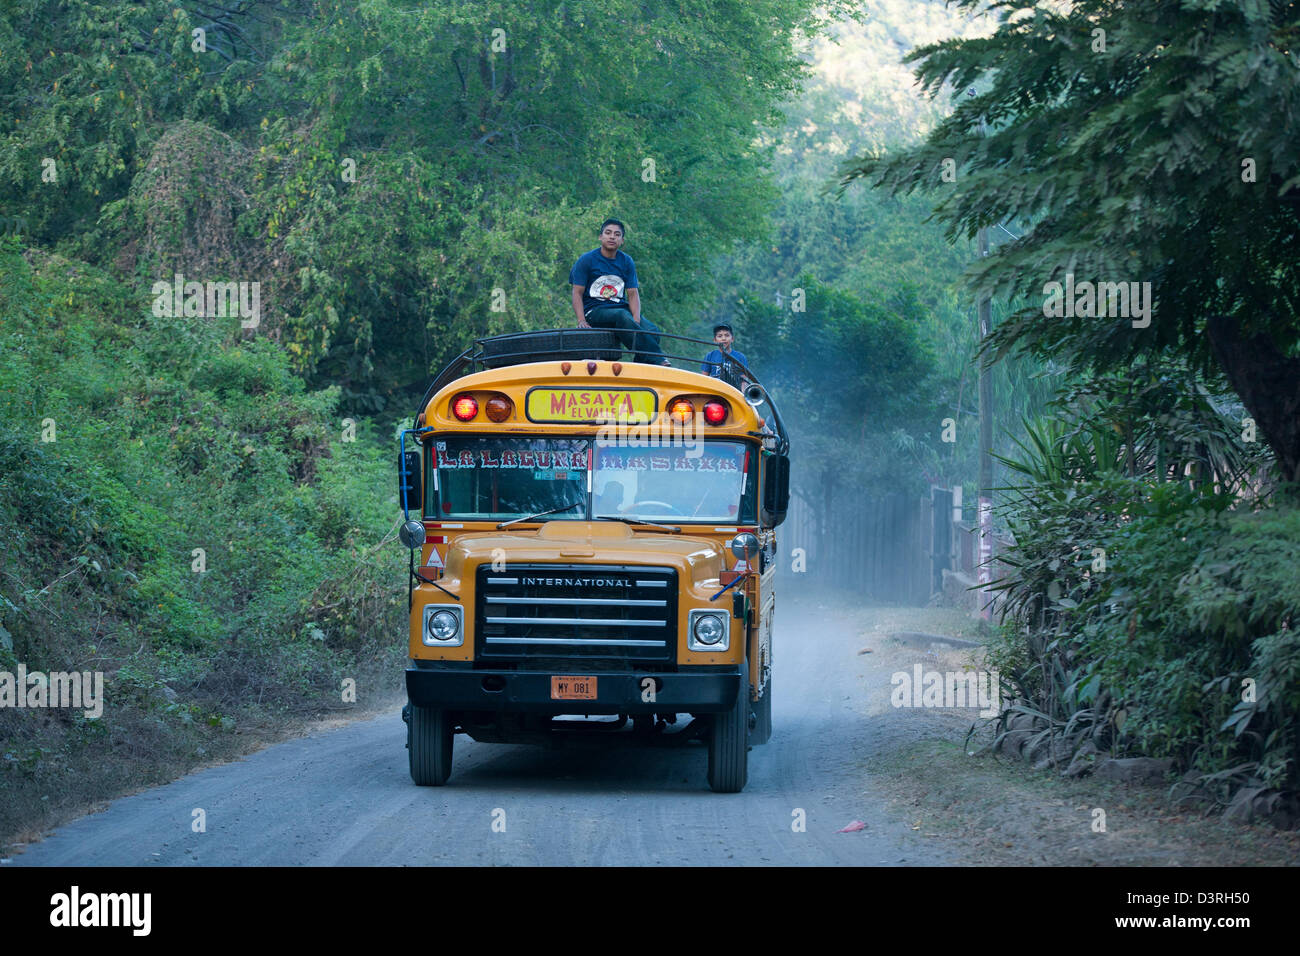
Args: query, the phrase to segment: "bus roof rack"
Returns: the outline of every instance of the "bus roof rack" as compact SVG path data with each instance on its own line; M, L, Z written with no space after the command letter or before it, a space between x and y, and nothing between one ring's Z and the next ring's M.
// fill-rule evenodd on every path
M571 361L590 360L619 361L623 353L614 330L569 328L565 329L510 333L481 338L445 366L426 391L418 408L423 409L434 395L457 379L478 371L548 360ZM749 369L729 356L725 356L717 377L744 393L748 385L762 385ZM711 349L717 347L713 341L661 332L656 333L660 340L671 339L673 343L663 343L666 358L687 362L692 368L702 361L701 355L676 354L667 350L676 343L687 343ZM786 454L789 443L787 434L772 396L763 388L766 403L770 406L779 453Z

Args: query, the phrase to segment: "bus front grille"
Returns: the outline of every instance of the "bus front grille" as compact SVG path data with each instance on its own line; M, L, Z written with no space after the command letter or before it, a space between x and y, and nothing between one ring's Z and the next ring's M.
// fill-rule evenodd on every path
M676 642L677 594L676 570L665 567L597 565L510 564L500 571L484 564L477 570L476 607L476 659L485 662L520 662L538 658L654 662L661 663L673 661Z

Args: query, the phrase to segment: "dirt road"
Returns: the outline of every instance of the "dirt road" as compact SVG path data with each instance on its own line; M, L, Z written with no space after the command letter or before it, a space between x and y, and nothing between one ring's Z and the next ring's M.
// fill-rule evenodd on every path
M961 671L970 666L972 650L896 633L969 627L956 612L844 606L783 594L777 625L773 739L751 751L748 787L741 794L719 795L707 789L705 748L553 749L476 743L458 735L452 778L445 788L418 788L408 779L404 725L397 710L268 748L239 761L190 774L172 784L118 800L105 811L82 818L13 856L6 865L581 865L856 865L1044 864L1231 865L1296 862L1299 835L1226 825L1168 811L1159 790L1141 794L1088 781L1063 781L1052 771L1033 774L1018 760L970 759L961 748L965 730L977 719L975 709L891 706L893 674ZM1105 808L1108 827L1096 830L1096 809ZM866 825L851 832L837 832L856 821Z
M715 795L706 787L704 747L558 750L477 743L458 735L453 775L446 788L417 788L407 776L404 726L397 712L275 746L228 765L203 770L163 787L119 800L107 809L66 826L14 858L11 865L499 864L503 865L772 864L941 864L952 861L941 847L883 811L870 789L873 755L897 743L898 720L872 720L887 709L890 672L909 662L858 654L865 644L859 628L842 620L835 626L812 606L789 601L778 614L773 739L751 751L749 785L741 795ZM836 832L856 820L868 825L854 832ZM932 660L918 649L910 657ZM910 737L923 720L909 723Z

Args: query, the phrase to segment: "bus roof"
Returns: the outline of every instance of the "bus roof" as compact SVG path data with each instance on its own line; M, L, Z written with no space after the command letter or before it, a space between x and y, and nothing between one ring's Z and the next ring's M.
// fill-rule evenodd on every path
M667 353L669 358L690 364L688 369L622 361L620 349L612 331L567 329L554 331L515 333L480 339L443 369L427 390L416 413L430 425L454 426L460 424L439 413L455 392L499 389L511 394L521 412L526 412L527 394L544 384L548 390L655 390L666 403L673 394L714 394L727 398L736 410L720 433L759 428L759 410L766 405L765 420L781 454L788 450L788 437L772 397L747 368L728 358L718 378L695 371L702 359L699 353L693 356ZM661 333L659 338L679 342L714 348L713 342ZM545 423L591 428L593 423L572 421L565 423L543 418ZM526 415L529 424L541 424L534 415Z

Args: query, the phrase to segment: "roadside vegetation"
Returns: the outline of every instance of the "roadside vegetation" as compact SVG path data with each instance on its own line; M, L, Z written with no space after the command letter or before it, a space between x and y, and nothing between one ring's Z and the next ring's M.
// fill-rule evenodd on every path
M355 442L338 412L338 389L308 391L272 342L236 339L220 322L154 318L100 270L7 241L0 250L0 525L6 532L0 559L0 672L103 672L103 714L92 720L79 711L0 709L0 834L33 833L88 803L170 778L186 766L235 754L260 737L312 716L373 705L397 692L405 618L404 555L391 544L397 513L387 437L359 422Z
M1300 317L1295 302L1299 167L1296 116L1295 11L1280 4L1073 2L994 3L998 29L988 40L950 40L919 49L910 56L925 89L969 91L922 142L891 151L876 150L844 164L845 183L861 179L901 197L918 190L940 197L934 213L952 238L970 239L979 227L1006 228L1017 236L970 269L970 287L1012 304L984 348L991 360L1016 355L1058 364L1064 375L1049 415L1029 416L1017 449L1002 456L1009 473L1001 511L1016 540L1002 560L1003 641L994 656L1019 703L1003 719L1002 741L1021 741L1063 766L1097 754L1154 757L1212 805L1231 806L1238 820L1262 815L1285 827L1300 824L1300 581L1296 573L1300 522ZM1145 283L1154 309L1145 317L1104 302L1051 312L1048 283L1068 281Z

